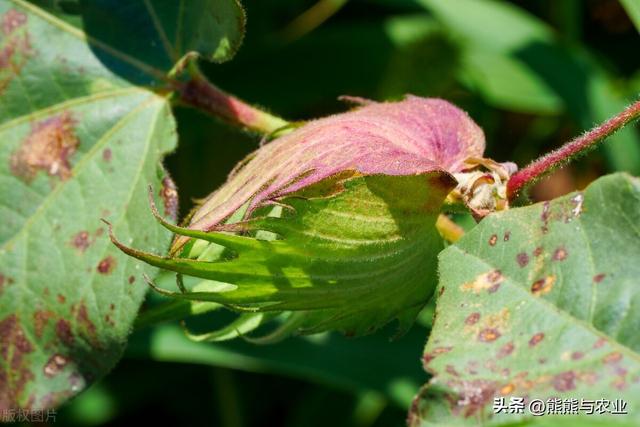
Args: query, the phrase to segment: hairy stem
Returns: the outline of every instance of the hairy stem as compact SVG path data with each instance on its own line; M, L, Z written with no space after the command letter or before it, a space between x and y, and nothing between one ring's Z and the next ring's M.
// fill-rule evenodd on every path
M581 154L595 147L598 142L611 135L627 124L640 116L640 101L636 101L620 113L605 122L582 135L567 143L558 149L536 160L521 170L512 175L507 184L507 195L509 200L513 200L523 188L531 184Z
M198 108L231 124L264 134L269 134L289 124L283 119L248 104L236 97L225 92L207 80L205 76L194 67L188 80L177 84L177 91L180 102Z

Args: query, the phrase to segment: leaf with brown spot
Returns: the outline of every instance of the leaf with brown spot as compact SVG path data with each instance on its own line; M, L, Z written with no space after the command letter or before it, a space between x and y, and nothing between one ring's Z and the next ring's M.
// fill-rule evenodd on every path
M65 180L71 178L71 158L76 151L80 142L76 135L75 129L76 121L68 110L50 117L32 125L30 133L21 143L19 147L10 157L11 173L29 183L39 171L43 171L50 176Z
M634 425L640 424L640 382L631 380L640 377L640 311L635 309L640 303L640 294L637 289L640 266L636 261L640 256L640 181L625 174L615 174L598 179L582 193L568 195L549 202L488 215L479 225L441 253L439 259L440 285L448 290L437 299L438 321L434 326L425 349L425 358L429 358L428 371L434 375L422 392L410 416L411 426L460 426L537 425L542 418L550 425L586 425L585 416L599 425L617 425L618 420ZM549 398L620 399L627 401L629 415L618 418L583 414L579 419L521 416L516 419L512 414L493 414L492 401L504 394L545 400ZM502 245L500 254L486 242L506 229L511 230L509 245ZM500 292L493 294L487 291L490 286L499 271ZM473 380L485 385L470 397L469 386ZM526 263L517 261L520 254L533 254ZM451 349L433 357L436 348ZM575 199L581 200L581 209L576 210ZM474 375L467 369L472 364ZM542 217L546 228L540 227Z
M0 410L57 406L106 373L118 361L145 291L145 286L130 286L126 278L155 270L137 267L109 243L99 218L106 217L129 239L162 251L169 243L169 232L143 226L153 220L147 204L147 185L162 189L168 215L175 210L175 189L167 186L168 178L161 164L162 157L176 146L176 126L166 97L151 91L163 84L162 79L172 64L147 64L130 50L124 53L104 39L88 41L82 31L23 0L0 1L0 193L4 202L0 215L0 314L2 347L0 353ZM205 46L201 43L183 39L185 50ZM145 82L145 88L131 85L135 80ZM97 2L86 2L93 7L103 7ZM156 196L160 205L164 198Z

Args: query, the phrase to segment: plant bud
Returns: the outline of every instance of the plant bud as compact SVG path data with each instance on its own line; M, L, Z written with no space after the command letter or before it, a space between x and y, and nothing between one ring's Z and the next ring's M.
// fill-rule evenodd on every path
M499 201L488 184L508 179L509 167L482 158L485 145L483 132L464 111L443 100L410 96L399 102L369 103L352 111L312 121L262 146L233 170L227 182L202 202L194 211L187 227L177 227L156 216L164 226L177 233L168 258L131 249L114 240L122 250L155 266L206 280L191 291L180 286L181 292L158 291L174 297L194 301L213 301L247 313L240 316L233 327L246 333L267 320L282 319L281 327L266 340L275 340L293 333L311 333L338 329L349 335L368 333L396 318L402 331L409 326L432 293L437 279L437 255L444 244L434 224L448 195L456 188L457 199L484 209L496 208ZM229 328L194 338L215 340L229 337ZM492 172L469 175L469 170L483 166Z
M467 168L466 159L482 157L485 147L484 133L464 111L441 99L423 98L409 95L401 102L371 103L353 111L311 121L296 130L265 145L249 156L247 160L234 170L227 183L209 196L191 217L189 228L206 231L214 230L247 203L242 219L249 218L258 207L271 204L279 199L332 176L347 171L362 175L414 175L434 171L443 171L453 174ZM178 237L172 249L173 254L188 240Z

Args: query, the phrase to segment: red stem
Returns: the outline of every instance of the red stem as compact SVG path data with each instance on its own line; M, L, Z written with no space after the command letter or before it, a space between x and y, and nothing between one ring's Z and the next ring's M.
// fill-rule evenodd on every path
M599 142L605 138L611 135L631 121L640 116L640 101L636 101L620 113L598 126L567 143L558 149L549 153L533 162L521 170L513 174L510 178L507 185L507 193L509 200L513 200L524 187L532 183L570 160L576 156L583 153L592 148Z
M186 104L200 109L222 119L231 124L264 134L269 134L289 124L287 121L250 105L236 97L223 91L199 75L195 75L185 83L180 84L177 88L180 100Z

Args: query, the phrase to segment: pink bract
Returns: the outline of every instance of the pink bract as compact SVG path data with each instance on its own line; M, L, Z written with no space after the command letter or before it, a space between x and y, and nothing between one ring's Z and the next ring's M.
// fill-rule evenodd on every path
M484 131L462 110L442 99L407 96L404 100L396 102L370 103L355 110L311 121L292 132L276 139L254 152L248 162L229 178L225 184L207 198L191 219L190 228L208 231L212 230L242 206L250 202L245 217L249 217L257 207L344 171L352 170L362 175L384 174L389 175L413 175L442 170L451 174L461 171L467 158L482 157L485 147Z

